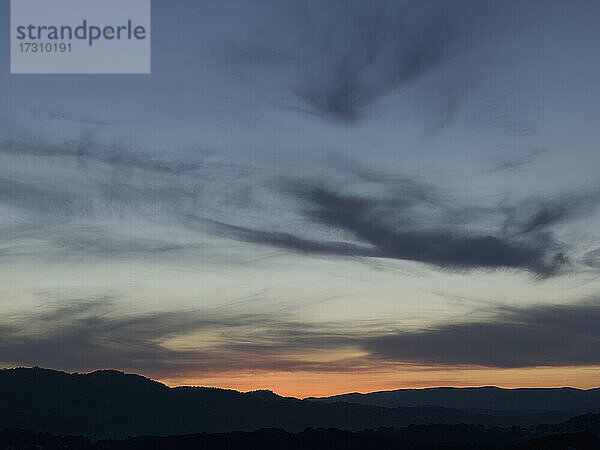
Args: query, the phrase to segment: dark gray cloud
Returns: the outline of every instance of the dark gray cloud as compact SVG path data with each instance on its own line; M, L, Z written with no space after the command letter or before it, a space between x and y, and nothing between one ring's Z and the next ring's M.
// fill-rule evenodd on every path
M315 114L348 122L359 119L366 108L390 91L423 75L449 56L456 44L460 26L457 22L457 9L434 5L430 1L426 6L406 5L394 7L388 4L369 8L355 2L340 2L336 7L325 10L326 20L312 21L310 28L315 32L309 39L312 53L305 62L305 84L297 88L296 92Z
M600 194L593 190L491 205L468 205L435 186L410 177L392 174L350 161L339 161L333 175L349 183L342 188L313 181L286 181L273 183L268 174L255 168L197 160L190 162L155 160L136 151L95 143L89 136L80 141L54 146L7 143L0 147L0 157L5 156L12 167L0 171L0 205L10 208L6 213L15 215L14 224L3 227L4 247L1 254L19 255L18 243L35 242L46 256L60 252L75 255L130 257L199 250L203 248L202 233L207 232L251 243L311 254L383 258L414 261L449 270L525 270L539 277L554 276L567 266L569 248L555 238L554 227L594 213ZM295 220L298 225L288 226L287 220ZM30 170L44 164L45 170ZM167 227L180 233L165 233ZM135 222L138 227L124 226ZM253 219L240 222L245 216Z
M345 242L333 241L319 241L303 238L290 233L285 233L273 231L268 231L254 230L217 221L204 219L193 217L191 222L206 224L213 233L226 237L235 237L244 241L256 244L266 245L291 250L315 254L351 256L369 256L374 257L379 256L379 252L375 249L368 247Z
M387 361L397 361L437 365L474 365L492 367L516 367L584 365L600 365L600 355L597 351L600 341L600 302L595 301L575 305L559 306L547 305L524 308L499 308L489 320L447 324L412 332L399 332L370 339L366 345L371 354Z
M583 257L583 260L586 265L593 268L597 268L600 269L600 248L596 248L587 252Z
M502 155L504 156L494 158L493 166L490 171L495 172L517 170L521 169L531 164L547 152L548 150L544 148L535 148L531 150L523 152L521 154L513 156L507 155Z
M517 23L509 12L513 7L525 16L534 5L511 1L500 4L485 0L460 0L449 2L431 0L379 1L367 2L348 0L313 3L298 2L282 2L281 15L276 19L285 24L250 38L245 46L233 45L232 56L237 64L251 71L261 66L269 73L278 73L290 80L289 88L301 102L300 110L323 118L348 123L363 119L375 103L387 95L431 74L439 67ZM477 69L473 63L456 77L450 70L421 92L417 108L427 104L429 113L434 116L439 115L438 125L447 123L455 114Z
M584 191L560 194L552 197L537 197L528 199L512 205L502 205L502 209L506 216L504 230L509 233L518 234L532 234L545 231L556 225L582 217L595 215L600 204L600 192L596 190L582 190Z
M302 206L304 217L339 234L339 240L333 242L304 237L299 234L266 231L214 222L209 223L221 234L254 243L309 253L351 256L366 256L416 261L451 270L498 269L514 269L527 270L541 277L553 276L568 262L560 245L547 230L550 225L570 216L570 211L558 208L554 215L546 204L532 209L525 223L521 224L521 233L506 234L500 226L496 232L477 231L476 223L460 223L458 227L444 224L443 217L461 209L455 205L445 205L445 199L438 197L434 187L403 179L393 180L387 197L346 194L318 185L295 185L291 191ZM505 214L501 211L480 210L476 212L466 210L463 216ZM513 206L510 211L519 210L519 206Z

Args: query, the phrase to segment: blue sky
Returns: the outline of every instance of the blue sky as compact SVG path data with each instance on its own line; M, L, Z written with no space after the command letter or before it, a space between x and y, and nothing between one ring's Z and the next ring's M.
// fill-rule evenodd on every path
M535 385L539 380L587 387L598 371L596 319L600 318L597 277L600 261L597 207L600 194L597 119L600 115L598 4L591 1L560 1L246 2L153 2L152 75L9 75L8 33L1 42L0 143L0 361L5 365L37 365L75 371L114 366L169 381L242 387L271 387L298 395L409 385L472 384ZM8 4L2 4L4 25L8 29Z

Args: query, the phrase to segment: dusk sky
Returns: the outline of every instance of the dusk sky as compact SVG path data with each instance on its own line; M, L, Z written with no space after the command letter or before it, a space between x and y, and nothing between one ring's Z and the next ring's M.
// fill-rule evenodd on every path
M10 75L8 32L0 41L0 367L37 366L73 371L112 368L134 372L174 385L189 384L241 389L271 389L280 394L303 396L426 386L598 386L600 377L600 150L600 3L593 0L514 0L290 1L152 1L152 75ZM1 3L1 26L9 28L9 4Z

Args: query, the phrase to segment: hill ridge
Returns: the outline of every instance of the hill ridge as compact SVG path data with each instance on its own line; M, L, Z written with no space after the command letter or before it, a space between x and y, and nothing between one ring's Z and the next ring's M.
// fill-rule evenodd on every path
M140 375L111 370L101 370L82 374L36 368L19 368L0 370L0 428L18 428L53 433L105 437L121 436L162 435L207 432L250 431L262 428L280 428L290 431L301 431L308 427L318 428L325 427L347 430L376 429L380 427L399 427L414 424L470 424L488 426L526 426L547 423L560 423L581 413L576 410L547 409L532 412L522 408L515 411L499 411L494 408L453 408L442 403L395 406L367 405L359 402L302 400L291 397L282 397L267 389L246 392L212 387L190 386L171 387Z

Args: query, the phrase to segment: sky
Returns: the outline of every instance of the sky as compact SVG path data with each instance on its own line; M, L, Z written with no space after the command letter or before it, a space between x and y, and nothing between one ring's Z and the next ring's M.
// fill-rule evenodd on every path
M108 367L138 373L171 385L190 384L249 390L264 389L299 397L411 387L444 386L597 386L600 373L600 310L599 153L600 84L598 2L545 0L268 1L152 1L152 75L10 75L8 32L0 40L0 367L37 366L80 372ZM0 20L9 28L8 2L2 2Z

